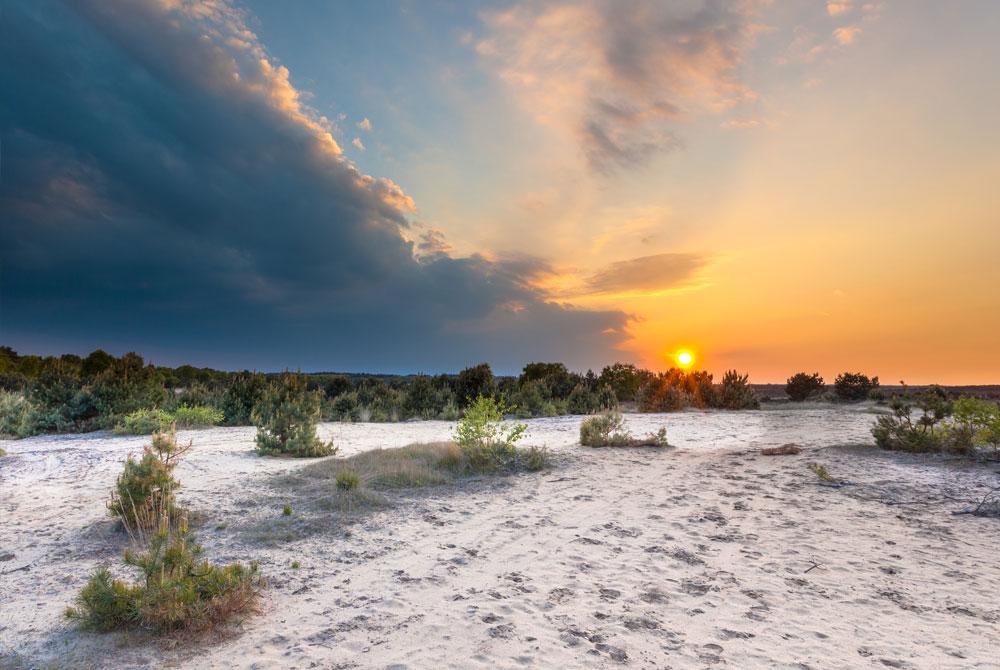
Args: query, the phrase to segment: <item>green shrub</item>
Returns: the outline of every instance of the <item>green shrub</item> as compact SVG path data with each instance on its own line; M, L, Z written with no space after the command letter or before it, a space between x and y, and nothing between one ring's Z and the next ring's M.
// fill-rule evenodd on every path
M165 525L149 539L148 548L142 551L126 551L124 560L127 565L138 568L142 575L141 581L131 584L113 578L105 567L97 570L77 597L75 606L68 608L65 615L84 629L101 632L138 627L161 633L179 630L202 632L226 622L235 616L252 610L263 585L256 563L246 567L241 562L220 567L200 558L203 550L187 533L186 526L174 530Z
M326 456L336 453L333 444L320 441L316 434L315 425L320 415L320 391L308 391L306 380L301 374L284 373L276 382L269 385L252 414L253 420L258 429L256 437L257 450L260 455L287 455L301 457L315 457Z
M253 409L262 397L266 384L263 374L244 371L235 375L223 394L222 408L226 424L231 426L240 425L250 425Z
M293 512L291 505L285 504L282 509L282 515L285 516L291 516Z
M609 387L615 395L616 401L629 402L635 400L640 387L644 379L649 374L645 371L639 370L634 364L618 363L604 368L598 378L600 385Z
M524 423L506 424L503 420L503 415L510 409L501 401L480 395L466 408L465 413L455 429L454 440L463 451L471 468L477 471L499 471L511 469L515 462L516 454L515 443L524 437L527 427Z
M590 447L626 447L649 446L664 447L668 446L665 428L661 428L658 432L650 434L644 438L634 438L625 427L622 415L616 411L606 411L599 415L587 418L581 423L580 432L580 445Z
M211 406L202 405L196 406L182 405L175 410L174 418L178 426L185 428L214 426L222 423L225 417L223 411Z
M459 419L460 415L460 411L458 406L455 401L454 397L449 397L440 412L438 418L445 421L455 421Z
M748 375L740 375L734 370L729 370L724 374L722 382L716 392L716 402L718 407L731 410L752 409L759 409L760 404L748 380Z
M834 383L834 389L837 398L842 401L853 402L865 400L873 391L879 387L879 380L877 376L871 378L861 373L856 373L844 372L837 376Z
M175 418L162 409L138 409L122 417L114 427L114 432L118 434L139 435L149 435L158 431L168 430Z
M818 373L808 374L800 371L788 379L786 385L786 393L792 401L801 402L821 394L825 386L822 376Z
M991 449L996 457L1000 457L1000 408L997 404L983 399L963 397L955 400L952 406L953 425L949 429L949 439L953 451L971 452L980 447Z
M146 446L140 460L136 461L131 454L127 458L123 471L118 477L108 505L111 514L121 519L126 528L153 528L157 526L160 517L164 515L170 519L175 518L178 511L175 505L175 493L180 485L173 477L173 471L178 461L190 448L192 444L178 446L175 430L172 426L168 432L153 433L151 444Z
M358 488L360 483L357 473L350 471L342 471L337 474L335 479L337 489L345 491L350 491Z
M937 427L951 413L951 405L941 391L931 390L919 395L916 399L899 396L893 397L889 404L892 414L878 417L872 430L877 446L889 450L916 452L965 451L961 441L956 439L955 434L949 435L949 429ZM915 423L913 419L915 408L923 411Z
M293 560L291 564L291 569L296 570L300 569L301 565L301 563L297 560Z
M0 435L12 437L25 437L30 434L29 430L28 417L33 413L35 409L30 400L21 392L0 391Z
M592 391L583 383L578 383L572 390L567 399L567 405L568 413L576 415L582 415L591 414L601 409L598 395Z

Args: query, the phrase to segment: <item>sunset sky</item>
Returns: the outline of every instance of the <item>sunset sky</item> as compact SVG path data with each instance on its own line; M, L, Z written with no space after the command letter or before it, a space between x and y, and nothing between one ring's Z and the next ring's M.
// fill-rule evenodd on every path
M991 0L834 2L816 0L631 2L319 2L131 0L5 2L0 36L0 342L27 353L137 350L160 364L189 363L227 368L438 372L486 361L509 373L531 360L561 360L579 371L623 360L663 370L681 348L693 350L698 368L749 371L753 382L781 381L800 369L832 377L847 368L879 375L884 382L1000 383L1000 4Z

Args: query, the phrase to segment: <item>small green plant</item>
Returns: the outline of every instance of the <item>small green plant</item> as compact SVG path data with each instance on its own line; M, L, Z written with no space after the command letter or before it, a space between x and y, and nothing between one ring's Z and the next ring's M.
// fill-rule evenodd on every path
M668 446L666 428L660 428L656 433L652 433L643 438L634 438L625 427L623 417L619 411L606 411L599 415L587 418L581 423L580 432L580 445L591 447L628 447L649 446L664 447Z
M504 414L510 410L504 403L493 398L479 395L466 409L454 432L454 439L465 455L470 468L476 471L501 471L511 469L515 462L517 452L515 443L524 437L528 425L521 423L509 424L503 421Z
M933 387L913 398L908 395L894 396L889 403L892 414L878 417L871 431L878 447L889 450L916 452L933 452L951 450L961 453L966 450L965 440L955 436L954 427L938 427L951 414L952 406L943 391L936 387ZM922 413L914 422L914 409L920 409Z
M173 520L178 511L175 505L175 491L181 486L173 477L173 471L178 461L191 447L191 443L178 446L175 427L171 425L168 431L155 432L151 439L151 444L144 447L143 456L137 461L131 454L127 458L123 471L119 476L108 504L111 514L119 518L127 527L154 528L162 514Z
M316 434L315 425L320 416L321 392L308 390L306 380L301 374L284 373L279 380L268 387L253 412L252 419L258 429L256 437L257 450L260 455L286 455L302 457L317 457L333 455L336 451L331 443L321 441Z
M337 490L348 491L356 490L360 484L360 480L357 474L352 471L347 470L338 472L335 479Z
M291 505L287 504L283 506L282 511L282 515L285 516L291 516L293 512Z
M118 434L137 435L149 435L159 431L167 430L174 421L174 416L161 409L156 408L152 409L142 409L136 410L122 417L114 426L114 432Z
M291 569L296 570L300 569L301 565L299 561L297 560L293 560L291 564Z
M818 463L809 463L808 466L811 471L815 474L818 479L824 482L829 482L833 481L833 478L825 466Z
M185 428L197 428L214 426L222 423L225 417L222 411L213 407L202 405L196 406L182 405L176 409L174 416L177 426Z

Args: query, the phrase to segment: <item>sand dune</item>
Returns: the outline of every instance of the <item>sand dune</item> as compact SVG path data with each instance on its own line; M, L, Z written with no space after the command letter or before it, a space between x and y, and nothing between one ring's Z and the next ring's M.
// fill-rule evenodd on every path
M127 452L140 450L144 439L97 435L39 438L1 444L11 455L0 460L0 666L47 667L350 668L533 667L1000 668L1000 570L997 520L951 515L962 503L890 505L883 502L927 501L995 486L996 469L845 446L868 443L872 416L863 408L814 408L732 413L702 412L626 417L635 434L667 425L672 449L586 449L576 445L579 418L531 420L528 443L549 445L557 460L551 471L427 490L386 511L291 542L263 545L246 529L278 515L271 478L302 463L254 456L252 429L221 429L181 434L195 441L194 451L178 469L182 503L207 518L198 533L211 559L258 560L270 581L261 613L225 639L172 647L136 638L78 633L59 619L95 565L114 562L122 543L104 513L103 503ZM451 426L442 422L398 424L323 424L319 434L336 441L343 453L447 438ZM853 483L841 488L820 486L808 463L822 462L836 478ZM765 457L755 450L789 442L805 447L798 456Z

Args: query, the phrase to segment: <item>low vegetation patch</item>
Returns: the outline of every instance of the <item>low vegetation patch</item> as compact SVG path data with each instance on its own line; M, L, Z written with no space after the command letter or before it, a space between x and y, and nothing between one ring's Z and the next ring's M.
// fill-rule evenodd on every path
M825 386L823 377L818 373L808 374L804 372L799 372L788 379L785 390L790 399L795 402L801 402L819 397L822 393Z
M878 417L871 431L878 447L889 450L913 452L939 452L970 456L982 455L1000 459L1000 408L995 402L974 398L962 398L951 401L943 389L934 386L916 395L907 394L894 396L889 402L891 414Z
M148 435L168 429L174 421L174 417L163 409L138 409L124 416L114 425L114 433L125 435Z
M580 432L580 445L590 447L634 447L643 446L664 447L668 446L665 427L643 438L634 438L625 427L624 419L620 412L614 411L607 411L599 415L587 418L581 423Z
M225 417L222 411L214 407L205 405L181 405L174 413L174 419L178 427L187 428L202 428L214 426L223 423Z

